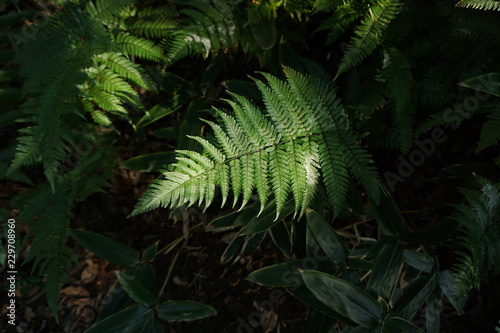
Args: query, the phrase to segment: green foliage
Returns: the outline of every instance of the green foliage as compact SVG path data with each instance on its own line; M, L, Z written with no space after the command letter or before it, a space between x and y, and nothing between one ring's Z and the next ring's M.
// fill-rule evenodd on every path
M173 207L204 202L208 206L214 200L215 186L221 187L223 202L227 200L231 189L234 199L233 206L242 197L241 208L250 200L253 189L257 191L262 211L271 192L276 200L276 218L280 214L290 194L294 200L296 213L302 215L315 196L319 182L320 169L334 213L338 214L344 205L349 184L349 173L367 189L369 195L376 200L379 196L378 176L370 160L370 155L358 145L356 135L352 132L348 117L337 99L331 79L325 74L321 77L301 74L285 67L286 82L266 74L267 85L261 81L255 80L263 96L267 115L263 115L250 101L240 95L233 95L234 101L228 101L235 115L216 109L220 125L206 120L211 127L215 138L211 141L198 137L194 138L204 147L203 153L181 151L173 170L164 172L165 180L157 180L141 199L133 214L144 212L160 206L169 206ZM287 158L293 163L286 163Z
M362 60L372 53L382 42L381 36L384 30L388 27L390 22L396 17L402 5L400 1L386 0L381 0L368 6L366 14L356 32L357 36L353 38L347 47L346 52L340 64L337 72L337 76L359 64Z
M6 119L24 123L19 129L16 151L5 155L10 165L8 172L9 178L31 182L24 175L21 169L41 164L48 183L39 183L19 200L24 204L19 218L31 229L24 242L31 241L30 252L25 260L33 260L41 276L46 276L45 289L49 305L57 319L57 302L60 291L75 260L74 252L66 245L73 207L95 192L101 191L112 177L115 150L112 139L107 136L101 136L98 127L86 121L90 115L96 123L107 126L113 126L112 113L131 122L129 110L144 110L137 88L156 90L153 82L142 68L131 60L129 55L142 56L149 59L159 59L164 57L152 41L124 37L109 27L130 1L109 1L99 0L95 3L88 1L86 7L71 3L65 4L65 11L58 11L41 26L36 28L36 34L28 40L18 36L26 35L22 29L11 41L23 44L15 58L20 65L18 75L25 80L22 88L23 100L20 112ZM123 40L132 42L125 45L120 44Z
M386 172L394 151L411 161L434 126L443 125L449 138L462 122L470 128L482 128L477 147L465 141L436 143L414 180L404 175L405 186L440 182L425 175L434 170L431 161L454 159L458 148L464 160L487 162L499 138L498 78L496 60L500 55L500 26L497 15L498 3L490 0L417 2L385 0L307 1L140 1L87 0L49 3L43 20L35 20L31 2L12 1L11 12L0 16L0 58L5 65L0 70L0 134L5 142L0 153L0 177L20 185L25 193L12 200L29 231L23 243L30 246L26 259L43 278L49 306L56 316L59 293L76 258L68 242L68 236L101 258L126 267L118 274L119 286L100 314L99 322L87 332L149 331L162 333L162 321L194 320L215 314L214 308L189 301L169 301L160 292L151 262L163 250L155 242L142 253L111 239L85 230L71 229L75 207L96 192L104 192L119 167L146 172L162 169L163 176L154 181L139 201L132 215L161 207L175 207L177 214L190 205L202 205L211 214L210 204L230 202L240 208L209 223L209 231L235 230L236 236L221 255L221 263L250 255L259 247L273 246L291 260L253 271L246 279L258 284L282 287L315 310L309 332L329 332L343 325L348 332L422 332L411 321L425 305L427 331L439 331L440 297L447 297L458 312L463 311L468 290L498 272L498 184L481 179L481 190L462 190L467 201L456 206L456 215L440 220L414 217L408 224L392 196L380 183L378 171ZM441 262L442 243L454 236L460 225L458 261L452 275ZM222 85L228 87L230 99L222 99ZM245 76L258 70L259 79L245 80ZM466 170L468 178L480 168L474 166ZM488 174L495 176L497 171L491 162ZM130 158L130 150L141 155Z
M467 293L468 289L471 287L479 288L482 280L490 275L494 276L500 274L500 265L499 256L500 248L498 240L500 236L500 185L484 180L479 181L481 188L478 190L470 190L462 189L461 191L467 201L455 207L459 216L453 217L461 224L463 233L459 238L459 243L464 249L457 252L459 256L458 261L455 265L455 276L456 282L455 289L455 293L461 296Z
M184 8L180 10L181 20L177 29L171 31L167 40L167 57L170 63L176 62L180 59L190 55L201 55L206 58L212 51L215 52L235 47L240 41L241 27L235 16L236 2L229 2L218 0L212 2L200 1L190 1L185 3L193 8Z
M101 320L85 332L103 332L116 333L137 330L148 332L164 332L161 320L170 322L195 320L214 315L218 312L210 306L191 301L170 301L160 302L163 290L157 288L158 282L152 265L139 260L139 252L121 243L101 235L82 230L71 230L71 236L83 246L97 255L113 263L120 265L132 266L126 273L118 272L119 286L115 287L105 305L103 312L110 311L114 313L99 319ZM151 245L143 252L143 258L150 256L149 260L153 259L159 251L150 252ZM130 305L131 300L136 304Z
M498 1L492 0L462 0L457 3L457 6L461 6L461 7L477 9L488 10L495 10L500 11L500 5Z

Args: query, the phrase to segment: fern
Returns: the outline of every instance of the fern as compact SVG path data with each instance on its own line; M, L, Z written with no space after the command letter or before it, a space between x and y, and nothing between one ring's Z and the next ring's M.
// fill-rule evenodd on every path
M151 40L134 36L126 32L120 32L115 38L115 40L123 49L124 54L131 56L135 56L140 58L159 62L164 60L164 56L160 47L158 46Z
M16 153L10 162L9 174L11 178L28 180L20 171L21 167L42 164L48 183L38 184L21 199L25 204L19 217L30 229L24 242L31 242L29 253L26 260L33 260L35 269L46 278L45 289L50 308L57 317L57 301L61 288L76 257L66 244L71 216L71 211L77 203L106 186L113 174L110 167L115 153L112 142L104 140L92 147L92 155L81 156L78 145L83 142L95 144L95 125L86 124L86 117L89 113L97 123L113 126L111 115L115 114L130 121L129 109L143 110L143 105L136 86L146 89L155 90L153 82L141 67L132 61L130 57L140 57L161 62L162 50L152 41L130 35L114 24L116 17L131 1L96 0L95 4L89 1L86 8L73 3L66 4L64 9L51 16L44 27L40 27L35 37L22 48L16 59L20 65L20 73L25 82L22 89L24 101L21 107L23 117L16 117L26 125L19 130ZM77 165L65 166L69 153L82 157Z
M169 36L172 30L176 28L177 24L174 20L166 18L155 18L151 20L144 19L137 21L129 25L128 29L132 34L142 36L149 38L165 38Z
M91 1L87 2L86 11L89 13L95 18L103 22L104 23L108 23L114 19L115 15L118 15L123 8L127 5L134 1L132 0L96 0L95 3Z
M41 262L39 270L42 275L47 275L47 284L46 289L48 302L53 313L57 314L57 301L62 285L65 281L68 273L73 261L76 261L74 253L64 245L68 237L68 228L70 209L72 205L71 200L62 193L52 194L48 194L51 189L47 186L39 189L28 205L29 209L24 210L19 218L24 221L29 221L37 217L36 221L30 225L30 232L35 236L31 244L29 253L26 258L26 262L35 258L34 267Z
M352 3L349 2L340 6L336 6L335 10L329 18L323 21L316 31L330 30L328 36L326 43L330 44L334 42L346 31L349 26L355 22L361 17L363 11L358 8L354 8ZM317 11L328 11L332 8L326 4L316 4Z
M487 121L483 125L481 132L480 138L477 149L477 153L489 147L497 144L500 140L500 134L498 130L500 127L500 106L496 104L496 106L489 116Z
M206 58L211 51L217 51L236 46L240 40L241 28L237 23L234 12L236 8L235 4L231 5L221 0L216 0L212 4L202 1L193 1L188 3L195 9L188 8L179 10L183 18L177 30L173 31L167 40L167 46L168 52L167 57L170 63L172 63L184 57L191 55L201 55Z
M468 8L487 10L493 10L500 11L500 4L498 1L492 0L462 0L457 3L457 6Z
M102 187L107 185L112 175L113 166L110 159L113 147L105 144L102 148L94 149L92 156L86 156L78 165L68 172L60 176L53 193L49 184L43 184L29 191L22 198L25 204L18 219L29 226L29 232L24 240L25 243L31 240L30 249L25 261L34 260L33 269L38 268L38 272L46 278L45 289L49 306L57 318L57 302L61 288L66 280L69 271L76 259L75 254L66 244L68 236L68 229L71 219L71 211L76 203L84 200L91 194L96 192ZM90 136L86 139L97 144L94 137Z
M500 244L498 240L500 236L500 185L484 180L480 180L481 190L461 190L462 194L466 197L466 202L456 206L459 216L454 218L463 226L463 235L459 237L461 246L466 250L456 252L459 256L458 261L454 266L455 270L454 274L456 279L455 292L458 295L465 295L471 286L479 289L481 280L490 274L497 275L500 273Z
M19 167L41 161L44 167L45 174L53 188L55 188L57 168L61 161L65 158L68 145L75 144L62 124L76 115L81 117L81 111L74 105L79 92L75 85L84 83L85 77L82 70L90 65L90 57L105 48L106 38L104 30L76 7L70 6L66 14L61 13L46 27L30 45L19 54L18 60L23 63L20 73L29 78L23 88L25 94L29 94L34 97L23 104L23 110L30 116L27 120L36 124L21 131L24 135L19 138L18 152L11 166L11 172ZM46 51L46 45L54 43L58 47L52 54ZM74 24L74 20L79 20L80 24L72 30L67 28ZM82 43L79 39L94 35ZM37 58L31 55L40 51Z
M214 200L215 186L220 186L224 205L231 191L234 197L233 207L240 198L242 207L249 201L253 190L257 191L262 209L266 204L271 193L276 200L276 217L280 214L289 195L293 197L296 213L302 214L315 196L321 172L334 213L339 214L345 201L349 185L349 174L360 181L367 190L370 197L377 199L379 195L379 182L377 173L371 164L370 155L358 144L356 136L352 134L349 120L335 93L331 78L325 74L320 77L302 74L285 67L286 82L264 73L267 83L255 80L263 96L266 112L266 116L251 102L244 97L232 93L233 100L228 101L234 113L216 110L220 124L208 121L215 137L211 140L193 136L203 147L203 154L192 151L180 151L171 171L164 171L164 179L156 180L141 198L132 215L144 212L160 206L177 206L204 202L207 207Z
M382 42L381 37L382 32L386 29L388 25L397 15L402 5L398 0L382 0L369 8L361 24L356 32L357 37L354 37L348 46L345 54L339 66L337 77L344 72L359 64L362 60L371 54Z
M156 87L149 76L140 66L135 63L131 61L126 57L119 53L103 53L93 57L93 60L96 66L104 65L118 75L124 78L134 84L142 88L146 89L150 91L156 91Z
M388 48L385 54L386 66L382 73L387 82L388 87L393 99L395 106L395 124L399 137L400 147L403 153L407 153L412 145L413 139L413 123L414 105L412 102L412 82L413 82L410 63L403 53L395 48Z

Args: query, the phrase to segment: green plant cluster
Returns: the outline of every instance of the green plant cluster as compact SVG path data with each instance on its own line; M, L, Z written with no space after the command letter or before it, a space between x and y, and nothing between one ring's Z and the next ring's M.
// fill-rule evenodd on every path
M163 332L162 322L200 319L217 313L212 307L190 301L165 300L163 287L159 290L151 261L160 253L172 250L172 243L161 251L155 242L142 253L94 232L72 229L74 207L96 192L106 192L118 168L161 173L130 211L132 217L160 207L185 209L195 204L210 212L210 205L230 203L240 209L211 221L209 231L238 230L238 235L220 257L225 264L239 252L249 255L267 239L288 257L294 259L252 272L246 280L263 285L283 288L314 310L308 332L332 332L335 326L349 332L440 332L440 307L435 306L444 295L458 312L463 312L469 289L480 288L483 281L499 275L500 199L498 142L500 138L500 76L497 60L500 56L499 2L491 0L436 1L354 0L263 1L223 0L156 1L108 0L76 0L51 3L40 11L41 2L28 5L16 1L6 4L0 17L0 58L5 65L0 69L0 134L3 138L0 154L1 180L23 184L29 190L11 201L29 232L22 243L31 245L26 259L44 279L48 303L56 318L59 293L76 258L67 241L71 238L95 254L129 270L118 275L117 297L104 307L97 324L87 332ZM437 127L450 132L472 121L480 129L467 158L475 163L441 166L454 177L463 179L463 203L455 204L453 213L421 229L407 222L384 183L385 170L377 162L385 155L413 156L415 145ZM142 145L151 135L177 148L154 151L120 162L120 149L130 144ZM377 235L352 235L338 230L341 226L376 220ZM438 253L450 240L457 252L452 264L444 268ZM416 314L426 307L425 324L415 323ZM316 269L304 269L305 259L314 261Z

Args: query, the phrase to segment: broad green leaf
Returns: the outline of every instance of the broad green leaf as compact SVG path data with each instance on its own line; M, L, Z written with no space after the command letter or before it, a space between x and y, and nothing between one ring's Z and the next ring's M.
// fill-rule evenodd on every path
M306 257L310 257L314 256L315 253L322 253L323 251L313 234L310 227L307 227L306 230L305 240L306 252Z
M206 228L207 231L217 232L230 230L240 225L236 222L241 214L250 207L246 207L243 211L236 211L216 218L209 222ZM257 209L258 212L258 208Z
M421 271L430 273L434 265L434 258L424 253L419 252L412 250L404 250L404 261L411 266Z
M306 258L288 261L262 268L252 272L244 279L258 284L267 286L286 287L297 286L303 284L302 274L298 270L310 269L313 268L325 272L329 272L333 273L335 267L329 260L318 261L313 258L310 257Z
M471 78L459 83L459 85L479 91L491 94L495 96L500 97L500 73L488 73Z
M345 244L326 220L313 210L309 209L306 212L308 226L318 243L334 264L339 264L345 261L348 255L347 248Z
M323 303L305 286L297 286L295 287L286 288L288 292L298 299L312 308L331 317L350 325L356 325L356 323L349 318L342 315Z
M370 328L374 328L378 325L383 313L381 305L374 298L364 291L353 285L343 280L327 274L315 271L306 270L302 272L302 276L307 287L319 300L332 309L362 326Z
M150 316L147 321L144 327L139 328L135 331L130 333L146 333L150 332L159 333L163 333L165 332L163 323L155 316Z
M368 271L373 269L374 265L375 264L371 262L363 259L355 258L348 258L346 262L347 266L352 269L364 271Z
M71 237L77 241L81 245L91 252L104 259L114 264L126 266L135 266L139 261L140 256L139 252L121 243L104 236L89 231L72 229L69 231Z
M136 332L137 329L140 329L147 325L150 316L154 316L153 310L138 304L122 310L106 318L84 332L87 333L113 333Z
M195 135L200 136L203 124L204 124L200 119L200 111L207 107L203 99L199 98L194 98L188 105L179 129L179 133L177 143L177 149L192 150L196 150L198 147L198 143L194 140L188 137Z
M374 217L377 222L379 227L384 234L388 236L394 236L403 233L405 229L404 225L404 221L397 206L394 201L387 189L383 188L380 198L379 203L376 203L371 201L369 211Z
M136 156L126 160L121 163L121 166L127 169L135 171L142 171L149 172L157 170L175 161L175 152L158 152Z
M130 276L125 273L119 272L118 275L118 279L122 287L133 300L138 303L145 306L151 306L157 302L157 297L148 290L141 282L137 281L134 277Z
M265 232L260 232L262 233L246 235L247 236L241 250L241 254L244 256L248 256L252 254L260 245L264 238L266 234Z
M405 233L400 235L400 238L404 241L413 244L437 244L446 240L450 238L457 228L458 226L458 222L447 218L442 220L433 226L426 229Z
M161 303L157 309L158 317L163 320L168 321L188 321L195 320L203 318L214 315L218 312L210 306L203 304L191 301L166 301L168 302Z
M297 252L303 245L306 241L307 227L307 225L302 217L301 219L292 219L291 224L291 244L292 252Z
M259 46L264 49L269 49L273 47L276 41L276 30L275 23L273 19L263 15L258 22L255 22L250 25L253 36Z
M364 288L359 276L358 273L353 270L347 269L343 269L340 275L341 276L337 275L337 277L339 277L343 280L357 287L362 289Z
M440 299L437 297L441 295L441 293L434 293L430 296L426 302L426 313L425 317L426 321L426 329L427 333L440 333L440 322L441 308Z
M386 243L378 255L371 275L368 284L368 289L372 290L378 295L382 297L386 297L393 287L399 275L399 271L403 260L403 248L400 242L394 239L393 241Z
M291 251L291 247L290 234L288 229L285 224L285 222L281 222L276 225L268 231L271 238L276 246L286 255L290 255Z
M117 284L111 291L109 295L104 303L102 308L99 313L98 320L100 321L126 308L132 301L121 285Z
M467 300L467 296L457 297L454 293L454 278L452 274L449 270L439 271L438 275L438 284L440 288L444 294L448 299L456 310L460 313L462 313Z
M384 320L382 329L381 333L424 333L424 331L419 328L408 321L404 319L396 317L391 317Z
M436 278L433 274L431 278L424 276L419 277L403 290L403 293L399 299L395 303L391 312L391 316L398 317L408 320L410 320L413 316L423 305L434 290L436 286Z
M141 264L130 269L126 272L128 276L132 277L139 282L149 290L152 294L156 294L158 292L158 288L156 274L155 270L151 264Z
M174 139L178 137L179 135L179 129L176 125L176 127L167 127L156 130L153 131L152 134L160 138L167 139Z
M132 300L120 284L117 284L110 292L104 305L101 311L100 311L98 319L101 320L127 307ZM151 294L156 294L158 291L156 277L153 267L149 264L145 264L133 267L127 271L127 275L133 278L147 288Z
M226 248L223 254L222 255L220 260L222 264L229 262L236 252L243 244L247 236L243 235L237 235L232 241Z
M324 314L316 310L315 310L309 320L308 328L307 329L307 333L334 333L333 326L334 322L335 324L335 319Z
M158 242L156 242L146 248L143 252L143 259L147 261L150 261L154 259L157 254L158 248Z
M175 99L167 103L158 104L151 108L150 110L146 111L144 116L137 122L136 127L143 127L155 122L164 117L176 111L181 108L187 101Z

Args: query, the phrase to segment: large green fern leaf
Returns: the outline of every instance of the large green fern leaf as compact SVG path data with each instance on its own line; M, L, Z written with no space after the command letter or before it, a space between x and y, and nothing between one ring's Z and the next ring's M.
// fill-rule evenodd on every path
M257 85L262 94L266 110L265 115L251 102L244 97L233 94L233 101L228 101L234 112L217 110L219 123L207 121L213 132L213 138L195 138L203 147L203 152L181 151L170 171L164 171L164 178L154 181L138 203L132 215L144 212L160 206L179 206L185 204L205 203L206 207L213 201L216 185L221 188L224 203L231 192L234 198L233 206L241 198L241 206L246 205L255 189L263 209L271 194L276 200L276 217L280 213L290 195L294 200L296 213L302 214L314 198L321 174L324 180L330 201L337 215L342 208L348 191L350 174L364 185L370 197L377 199L379 195L379 181L377 173L371 163L370 156L358 143L345 112L336 96L331 77L324 75L320 77L303 74L285 67L286 82L268 74L263 74L268 84L256 79Z

